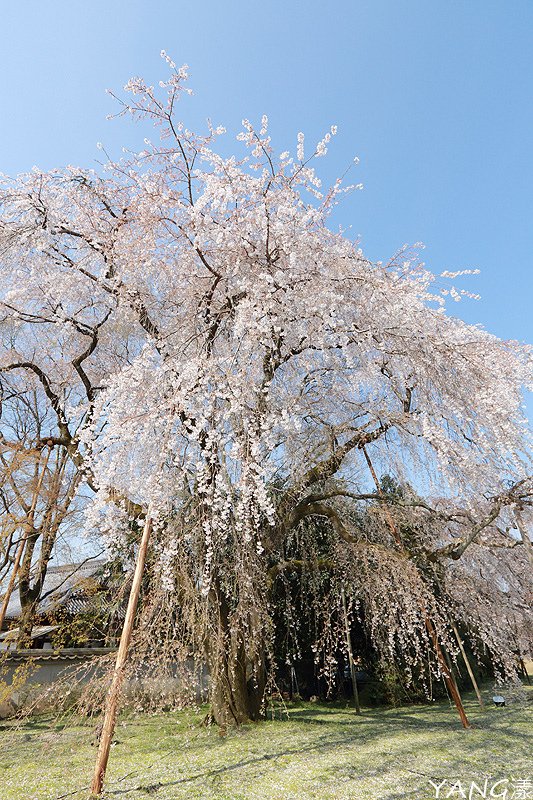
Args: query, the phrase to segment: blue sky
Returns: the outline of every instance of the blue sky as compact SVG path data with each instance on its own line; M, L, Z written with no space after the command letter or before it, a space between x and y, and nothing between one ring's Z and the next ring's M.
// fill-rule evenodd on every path
M293 145L300 129L316 141L331 124L338 124L339 134L324 166L325 179L341 174L356 154L361 160L352 177L366 188L347 199L338 217L362 238L363 249L371 259L387 259L402 243L424 241L426 263L434 271L479 268L482 274L461 285L483 295L481 301L465 301L449 309L471 322L479 322L501 337L533 342L532 222L533 160L531 153L533 113L533 3L529 0L433 0L339 0L329 3L272 0L261 4L208 0L196 4L167 0L90 0L55 0L49 3L28 0L2 8L0 171L11 174L37 166L44 168L74 164L97 166L99 140L116 156L123 144L140 146L144 131L121 121L106 121L114 107L104 88L120 89L130 76L140 74L155 82L167 75L159 53L164 47L177 63L189 63L195 96L181 108L189 127L200 127L207 116L235 133L243 116L256 121L266 112L279 151ZM225 148L239 148L229 140Z

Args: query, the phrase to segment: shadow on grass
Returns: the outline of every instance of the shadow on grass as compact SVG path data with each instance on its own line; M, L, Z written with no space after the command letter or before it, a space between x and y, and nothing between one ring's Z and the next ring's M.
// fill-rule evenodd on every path
M411 772L425 781L430 777L421 772L416 772L417 762L428 742L446 754L447 769L453 770L482 758L488 738L503 736L501 751L523 750L526 746L524 733L515 728L517 720L525 721L519 708L496 709L489 707L482 711L468 699L467 709L474 725L473 731L463 731L456 713L446 702L395 708L364 708L361 716L356 715L355 709L339 703L289 706L289 720L270 720L232 732L224 739L200 727L201 714L195 711L163 714L121 717L127 729L120 735L121 753L132 752L137 758L133 771L111 782L104 796L110 799L140 793L157 797L159 791L182 787L184 791L193 793L202 783L233 775L233 781L241 781L240 770L258 775L271 773L268 764L281 773L287 762L275 763L278 759L290 759L292 764L300 762L304 781L307 764L325 755L328 763L323 774L325 781L345 773L350 781L357 782L396 772ZM0 731L11 731L13 744L28 753L40 739L49 750L44 734L72 731L78 742L66 738L64 747L78 747L97 720L66 720L58 723L57 717L47 715L37 718L30 718L21 725L1 724ZM202 763L195 763L196 774L158 774L158 765L179 756L182 770L187 750L191 754L188 769L194 769L193 751L200 756ZM408 792L389 796L388 800L417 796ZM248 751L244 754L239 746L240 738ZM212 763L206 764L202 749ZM188 739L194 729L199 734ZM270 746L274 752L264 752ZM142 770L136 767L144 762Z
M163 789L181 786L211 779L253 766L270 763L284 757L311 758L315 755L329 753L359 744L367 746L375 739L376 747L392 747L392 751L385 750L381 755L382 759L379 769L370 769L360 766L360 775L355 765L350 780L359 781L394 770L402 769L426 780L433 776L411 769L409 765L423 746L423 742L414 745L410 735L419 733L423 736L428 733L457 735L462 743L458 753L452 756L458 767L463 764L464 747L467 743L476 751L483 752L484 742L476 737L469 739L471 731L464 731L458 719L454 718L455 710L444 704L430 706L419 706L385 709L365 709L360 717L353 710L345 707L317 706L290 709L288 724L294 722L317 727L317 735L313 743L304 743L296 747L283 747L274 752L254 755L225 765L208 769L170 781L121 789L108 788L106 797L117 797L139 791L154 794ZM503 725L504 717L479 709L472 709L476 724L472 731L494 729L508 737L508 746L512 747L514 738L523 745L523 734L513 732L511 719L509 726ZM266 728L272 724L281 725L286 724L278 720L261 723ZM213 745L213 741L205 740L196 744L208 748ZM391 796L388 800L394 800L411 796L405 793ZM240 734L245 736L257 728L247 728ZM405 733L407 737L405 744L397 736ZM448 744L443 740L440 746L448 748Z

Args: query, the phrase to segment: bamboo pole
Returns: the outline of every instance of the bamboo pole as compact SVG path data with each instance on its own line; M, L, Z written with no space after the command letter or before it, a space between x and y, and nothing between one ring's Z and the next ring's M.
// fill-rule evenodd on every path
M475 677L469 660L464 648L463 643L455 623L452 621L452 628L469 675L470 679L478 700L480 707L485 706Z
M349 623L344 588L342 586L341 593L343 608L345 628L346 640L348 655L351 678L356 709L356 713L360 716L361 712L356 678L356 674L351 643Z
M434 625L422 603L421 608L426 628L431 639L439 662L439 667L447 688L455 704L461 720L462 725L466 729L471 727L470 723L466 715L461 698L443 654ZM364 445L363 444L362 450L377 490L379 497L384 501L383 506L389 527L398 547L405 553L405 550L397 527L393 517L387 504L385 496L380 485L372 463Z
M33 527L33 519L48 462L52 449L51 444L46 455L42 470L38 478L33 494L32 503L27 515L27 522L25 531L18 544L15 556L12 573L0 609L0 631L2 630L8 606L12 595L26 542Z
M152 529L152 521L149 513L146 518L138 554L125 618L117 655L112 681L107 696L102 730L96 762L90 792L90 798L100 797L102 791L110 750L118 713L118 707L134 620L138 602L148 545Z

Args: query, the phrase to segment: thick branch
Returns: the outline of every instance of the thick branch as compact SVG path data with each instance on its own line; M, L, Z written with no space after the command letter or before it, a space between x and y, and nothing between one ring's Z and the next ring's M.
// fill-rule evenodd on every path
M17 369L26 369L34 373L43 387L45 394L49 400L52 408L57 416L58 423L58 427L62 437L70 442L72 438L65 415L58 396L54 391L48 378L43 370L37 365L30 361L20 361L0 367L0 372L5 372Z
M351 544L355 544L358 540L346 527L333 507L319 502L311 502L301 501L293 510L287 522L287 527L290 528L294 527L303 519L308 516L323 516L329 519L335 531L341 539Z
M391 426L388 424L381 424L378 428L373 431L367 432L359 430L355 435L342 445L336 449L334 453L327 459L316 465L307 472L299 483L299 489L307 488L316 482L326 480L336 473L348 453L355 449L360 449L365 445L377 439L387 431Z
M267 575L269 586L271 587L278 576L285 571L301 571L307 568L316 569L331 569L333 565L330 559L323 558L313 560L305 559L294 559L281 561L271 567L268 572L268 577Z
M473 526L470 532L466 537L458 539L443 547L438 549L429 555L429 560L435 561L441 558L450 558L454 560L458 560L469 546L476 541L480 533L494 522L501 510L502 502L498 500L487 516Z

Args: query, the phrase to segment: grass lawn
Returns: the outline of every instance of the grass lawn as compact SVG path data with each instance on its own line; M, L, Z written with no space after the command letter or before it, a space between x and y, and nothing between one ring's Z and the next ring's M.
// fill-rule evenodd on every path
M470 781L526 779L533 771L532 704L498 709L489 705L482 711L467 697L466 706L474 728L464 731L449 704L395 708L364 709L361 718L344 706L303 704L288 707L288 718L271 720L220 736L217 729L198 726L203 714L191 711L155 715L122 716L111 753L105 797L114 800L166 799L209 800L305 800L310 797L319 800L394 800L401 798L424 800L436 797L430 782L463 780L469 789ZM8 722L0 723L0 800L54 800L58 798L85 798L95 757L95 746L90 744L95 725L70 721L66 728L51 717L38 717L18 727ZM443 788L440 797L445 797L449 789ZM456 791L450 797L462 797ZM509 787L508 799L514 791Z

